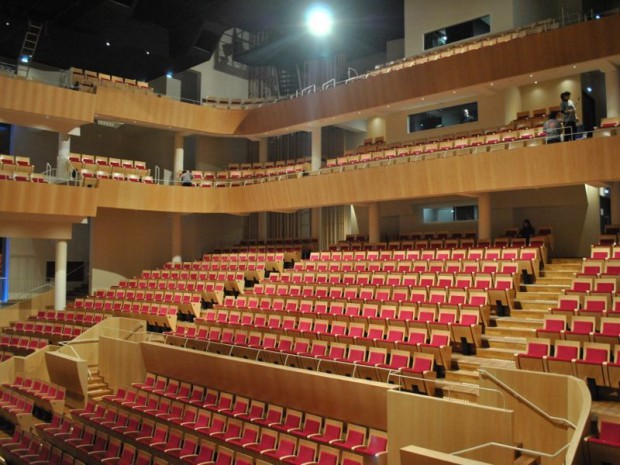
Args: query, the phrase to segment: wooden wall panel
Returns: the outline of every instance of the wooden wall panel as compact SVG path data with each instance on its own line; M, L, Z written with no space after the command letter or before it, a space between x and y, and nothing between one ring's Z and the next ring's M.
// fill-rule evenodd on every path
M389 73L373 76L313 94L252 110L239 128L238 134L259 134L264 132L303 124L310 121L327 118L449 91L541 71L620 54L620 14L609 17L522 38Z
M491 192L614 181L620 178L620 158L616 154L619 137L586 139L570 143L469 155L372 168L231 188L202 189L182 187L151 186L102 180L100 184L99 207L190 213L222 213L243 214L262 211L292 211L305 208L419 198L428 198L462 194L469 195L482 192Z
M59 132L66 132L81 125L93 122L95 103L95 95L43 84L35 81L28 81L0 75L0 118L13 123L42 128Z
M146 126L190 132L200 134L213 134L230 135L235 134L240 123L249 111L238 109L220 109L207 106L192 105L156 95L148 95L126 91L108 87L99 87L97 91L97 97L95 113L99 117Z
M9 213L16 213L29 214L34 216L23 219L38 220L43 220L45 215L56 216L55 221L62 221L64 216L69 221L79 218L91 217L96 215L98 190L72 186L32 183L12 181L13 182L4 181L0 183L0 214Z
M330 375L212 354L152 343L142 343L142 352L145 365L147 371L237 394L266 402L302 410L327 417L369 426L383 430L387 430L386 397L389 388L386 384L363 381L334 375Z
M509 410L461 403L403 392L392 391L388 392L388 429L389 433L388 454L388 462L392 465L400 465L400 448L413 445L441 452L450 453L490 442L495 442L513 445L513 413ZM492 448L477 452L466 454L467 458L500 465L511 463L514 456L511 450Z

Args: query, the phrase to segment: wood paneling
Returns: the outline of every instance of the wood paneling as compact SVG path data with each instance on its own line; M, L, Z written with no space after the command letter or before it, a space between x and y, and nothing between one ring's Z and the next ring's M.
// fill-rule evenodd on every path
M231 135L235 134L240 123L249 111L238 109L219 109L208 106L192 105L156 95L147 95L106 87L99 87L97 91L97 97L95 113L97 118L110 119L145 126L202 134L210 134Z
M337 205L356 204L403 199L428 198L462 194L469 195L477 193L604 182L620 179L620 159L617 155L618 137L609 137L584 140L568 143L430 160L396 165L363 169L239 187L205 189L181 187L153 186L104 180L100 181L99 207L189 213L222 213L243 214L262 211L293 211L297 209Z
M63 133L87 123L92 123L95 105L95 95L43 84L38 82L4 76L0 76L0 119L15 124L36 127Z
M12 181L1 181L0 186L0 214L9 213L19 213L33 215L24 220L44 220L46 216L55 216L54 221L72 221L96 215L98 193L97 189L79 188L72 186L32 183Z
M391 391L388 395L388 427L389 435L388 462L392 465L400 465L400 448L413 445L440 452L451 453L490 442L495 442L513 445L513 413L509 410L455 402L403 392ZM494 448L486 449L464 455L468 458L499 465L511 463L514 455L512 450Z
M334 375L330 375L212 354L152 343L142 343L142 352L146 370L154 373L271 403L353 423L365 425L383 430L387 430L386 397L389 388L386 384L363 381Z
M485 462L476 461L460 457L415 446L408 446L400 450L400 464L403 465L485 465Z
M487 83L515 76L531 74L541 71L620 54L620 14L596 21L592 21L514 40L392 72L373 76L323 91L256 109L250 112L238 130L238 134L258 134L271 130L299 125L312 121L360 111L448 91Z

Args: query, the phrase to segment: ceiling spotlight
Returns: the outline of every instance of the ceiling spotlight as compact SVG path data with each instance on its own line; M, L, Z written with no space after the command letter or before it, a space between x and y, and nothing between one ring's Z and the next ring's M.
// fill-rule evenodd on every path
M147 50L146 53L146 55L150 55L150 51Z
M31 58L27 55L22 55L20 58L20 62L23 63L29 63L30 59Z
M586 87L586 91L589 93L591 93L593 89L591 88L593 87L590 86Z
M10 26L10 22L8 21L6 21L5 25L8 26Z
M326 5L320 4L316 4L309 8L306 13L306 24L311 34L320 37L330 34L333 26L333 16L331 10Z
M108 46L110 46L110 42L108 41L106 41L106 46L110 47Z
M166 76L169 80L170 79L174 76L173 75L172 71L168 71L166 74Z

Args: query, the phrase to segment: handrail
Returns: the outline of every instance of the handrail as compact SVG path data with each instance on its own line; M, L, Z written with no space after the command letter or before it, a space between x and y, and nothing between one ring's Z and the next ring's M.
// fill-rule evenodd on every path
M486 443L477 445L469 448L456 451L451 453L451 455L460 455L477 450L490 446L495 446L501 448L517 451L531 455L537 455L549 458L553 458L558 456L562 452L570 446L570 442L566 444L552 454L540 451L523 448L496 442L492 441Z
M564 418L556 417L551 415L544 410L498 378L487 371L483 369L479 369L479 375L485 377L505 390L520 401L540 415L548 421L558 426L566 426L575 430L578 428L575 424Z

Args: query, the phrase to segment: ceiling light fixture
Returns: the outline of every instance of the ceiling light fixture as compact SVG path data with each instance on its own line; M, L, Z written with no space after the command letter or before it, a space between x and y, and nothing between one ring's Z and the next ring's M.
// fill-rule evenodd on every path
M333 16L331 10L325 5L321 4L317 4L310 7L306 12L306 25L311 34L320 37L328 36L331 32L333 24Z

